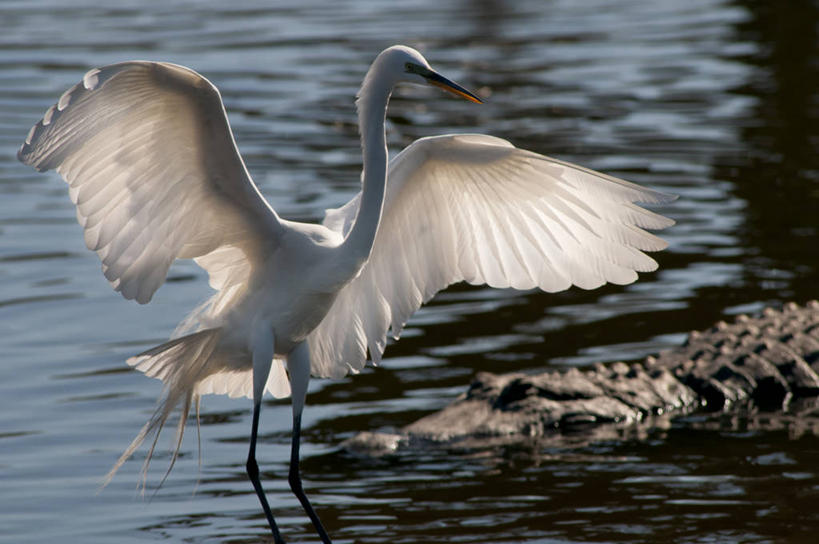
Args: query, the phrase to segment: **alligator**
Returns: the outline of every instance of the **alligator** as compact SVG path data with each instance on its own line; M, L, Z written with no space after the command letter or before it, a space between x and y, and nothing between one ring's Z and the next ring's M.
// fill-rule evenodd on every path
M819 436L819 302L813 300L802 306L788 302L779 310L767 308L755 316L739 315L732 324L721 321L705 331L691 331L683 345L635 363L596 364L587 369L549 370L532 373L479 373L466 391L444 409L424 417L395 432L363 432L344 442L342 448L357 455L382 456L406 449L432 445L469 449L534 440L541 445L580 445L602 440L647 436L650 431L684 418L700 424L733 418L735 425L740 418L746 428L785 428L797 435L808 431Z

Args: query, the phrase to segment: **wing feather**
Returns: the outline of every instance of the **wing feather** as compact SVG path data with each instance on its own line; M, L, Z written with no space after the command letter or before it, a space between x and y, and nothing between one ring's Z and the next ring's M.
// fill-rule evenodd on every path
M86 245L100 256L105 277L125 297L146 304L164 281L170 266L175 258L203 257L223 247L233 248L242 266L251 267L269 251L281 227L277 217L253 183L236 148L219 92L208 80L190 69L167 63L132 61L90 70L79 84L66 91L29 133L17 156L20 160L41 170L56 169L69 185L69 195L76 206L78 222L83 226ZM217 269L208 272L224 275L225 268L218 258L196 261L206 269L209 262L218 263ZM215 283L225 285L225 277Z
M314 375L337 376L363 368L368 356L377 363L385 347L388 329L396 338L412 313L438 291L457 281L523 289L537 287L553 293L574 285L590 290L605 283L628 284L637 279L637 272L656 270L657 263L642 251L658 251L667 246L664 241L642 229L662 229L674 222L634 203L665 204L675 198L594 171L517 148L505 140L483 135L447 135L417 140L391 161L382 218L370 257L359 276L343 288L327 316L309 336ZM327 211L324 225L346 236L354 220L360 199L360 194L341 208Z

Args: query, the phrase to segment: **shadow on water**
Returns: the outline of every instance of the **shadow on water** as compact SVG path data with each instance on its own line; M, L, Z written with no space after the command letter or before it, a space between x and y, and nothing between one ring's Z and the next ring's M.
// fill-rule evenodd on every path
M749 18L735 25L737 41L749 41L755 44L755 52L738 59L754 68L753 77L732 91L753 100L753 106L748 117L737 119L743 144L738 153L718 157L715 167L716 177L732 182L732 192L747 203L743 224L736 230L744 252L742 285L736 290L723 290L721 297L725 306L732 304L726 295L775 301L789 298L802 301L817 296L816 281L819 270L816 249L819 245L819 225L816 220L819 209L819 90L819 65L816 54L819 49L819 4L810 0L798 0L779 4L757 1L737 2L747 9Z

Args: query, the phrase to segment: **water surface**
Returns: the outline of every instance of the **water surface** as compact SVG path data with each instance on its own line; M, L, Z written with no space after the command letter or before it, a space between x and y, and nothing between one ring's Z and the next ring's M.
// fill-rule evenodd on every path
M684 421L642 437L559 451L532 444L469 455L443 451L405 454L388 460L354 459L339 452L337 444L361 430L397 428L449 403L479 370L502 372L636 359L681 341L687 331L767 305L816 297L819 193L816 2L769 3L715 0L639 2L495 1L303 1L291 8L277 2L64 2L37 0L0 3L0 367L0 542L255 542L268 540L265 521L244 472L251 403L214 396L203 399L201 466L192 432L166 485L149 500L136 493L141 456L126 464L111 485L97 495L101 478L151 413L161 384L127 368L124 359L165 339L178 321L209 293L205 273L187 261L178 263L150 306L124 302L104 281L95 255L86 250L64 185L55 174L40 175L16 162L14 155L29 128L88 68L131 58L164 60L192 66L220 87L240 149L257 184L282 216L313 221L357 192L360 159L352 98L370 61L382 48L398 42L416 46L442 72L489 97L482 108L415 87L398 90L391 104L388 140L393 152L421 136L455 131L491 133L521 146L682 196L666 213L679 223L664 234L671 248L657 257L661 268L630 286L550 294L453 286L415 316L400 342L388 348L382 367L336 382L314 380L305 415L304 486L337 542L810 542L819 521L819 441L813 436L747 430L740 425L704 429ZM260 459L272 507L291 542L317 541L285 481L290 419L287 402L269 402L263 408ZM157 457L148 485L160 479L169 456Z

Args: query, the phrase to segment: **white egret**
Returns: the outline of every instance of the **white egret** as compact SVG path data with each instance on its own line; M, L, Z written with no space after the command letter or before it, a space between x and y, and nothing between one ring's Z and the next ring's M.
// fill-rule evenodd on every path
M389 328L396 339L409 316L441 289L456 282L556 292L575 285L589 290L605 283L627 284L658 265L642 251L661 251L667 243L642 229L661 229L674 223L634 203L666 204L672 197L597 172L513 147L508 141L480 134L448 135L419 139L388 163L385 129L386 108L394 87L401 82L432 84L477 103L478 97L432 70L419 51L395 45L380 53L369 69L356 99L363 156L362 191L340 209L328 210L322 224L299 223L280 218L255 187L237 149L218 89L205 78L186 67L160 62L124 62L89 71L78 85L66 91L29 133L17 158L40 170L55 169L66 180L88 248L97 252L106 278L125 298L148 304L175 259L192 259L205 270L216 293L181 324L172 340L128 360L136 369L165 382L159 407L109 473L109 478L149 435L153 437L146 468L163 425L174 410L181 410L171 467L177 455L189 410L205 392L252 397L253 412L247 470L277 543L283 542L260 482L255 455L261 400L266 391L277 397L291 395L293 422L289 482L324 543L331 542L302 488L299 467L300 422L310 376L338 378L381 359Z

